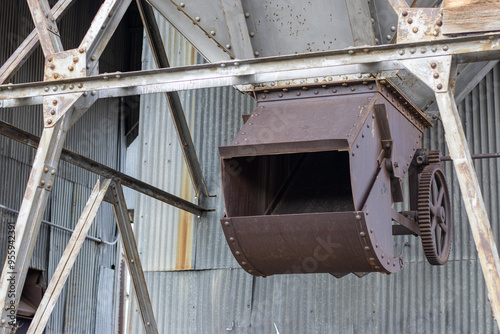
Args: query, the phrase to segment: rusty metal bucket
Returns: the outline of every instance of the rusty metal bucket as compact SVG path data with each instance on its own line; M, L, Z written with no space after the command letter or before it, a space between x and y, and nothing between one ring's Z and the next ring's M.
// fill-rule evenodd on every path
M369 272L395 273L403 267L403 256L394 254L392 220L396 217L391 204L402 201L401 182L409 171L415 152L420 148L423 130L431 124L422 113L386 82L364 82L336 84L296 89L269 90L257 94L258 105L230 145L220 148L223 192L226 214L221 220L223 229L230 248L238 263L249 273L258 276L292 273L330 273L338 277L350 272L361 276Z

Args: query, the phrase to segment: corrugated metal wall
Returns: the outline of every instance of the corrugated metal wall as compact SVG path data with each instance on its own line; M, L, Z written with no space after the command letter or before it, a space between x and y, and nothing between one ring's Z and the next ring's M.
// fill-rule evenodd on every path
M241 115L249 113L255 108L253 100L228 87L180 93L209 190L218 197L203 199L203 204L218 210L199 219L140 195L137 201L135 228L157 321L161 333L378 333L495 333L499 330L492 317L484 281L454 172L451 163L444 163L452 194L455 223L453 248L450 260L444 268L427 264L419 239L409 236L396 238L396 249L405 253L406 266L402 272L393 275L371 274L361 279L352 275L339 279L324 274L308 275L289 275L255 278L241 270L233 259L224 239L219 220L224 212L220 183L218 146L228 144L242 125ZM139 177L192 201L193 194L171 118L162 95L142 96L140 137ZM498 152L500 148L500 68L498 65L460 105L460 112L473 153ZM475 162L494 232L498 242L500 208L498 204L499 186L499 165L495 159ZM176 66L200 61L186 41L159 18L172 63ZM425 133L425 146L446 152L443 130L438 120L434 128ZM129 333L141 333L143 329L136 303L133 303ZM144 69L154 67L149 47L145 47L143 58Z
M109 274L116 262L116 245L112 246L87 239L81 251L47 326L46 333L104 333L96 326L98 296L103 307L108 310L113 310L113 298L105 297L99 289L113 286L114 276ZM120 99L109 99L97 102L75 125L68 133L65 147L113 168L120 168ZM73 229L96 181L98 176L61 161L47 211L44 219L58 225ZM35 153L32 149L0 135L0 204L15 211L19 209ZM4 62L34 27L25 1L5 0L0 3L0 64ZM42 224L31 267L44 271L47 283L52 276L71 235L65 231ZM100 5L100 1L77 1L59 24L63 43L67 50L78 45ZM0 119L39 136L43 128L41 106L0 110ZM117 232L111 205L104 203L100 209L88 235L107 241L115 240ZM43 55L38 47L33 55L11 82L40 81L43 77ZM123 57L113 53L121 49L120 40L115 38L110 49L106 50L101 63L101 71L112 71L123 68ZM1 231L6 231L5 224L16 219L16 215L9 211L0 209ZM5 257L4 237L0 232L0 256ZM114 329L115 324L113 319L110 323Z

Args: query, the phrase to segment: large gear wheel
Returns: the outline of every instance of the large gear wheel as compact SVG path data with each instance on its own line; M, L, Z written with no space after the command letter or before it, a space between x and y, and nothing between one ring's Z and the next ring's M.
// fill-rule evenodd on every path
M430 164L441 164L441 152L439 151L433 150L435 151L429 151L428 153L428 157L427 157L429 165Z
M421 174L418 189L418 221L420 228L420 233L425 254L430 264L435 265L443 265L447 262L450 252L452 240L452 220L450 200L445 176L439 164L431 164L423 168Z

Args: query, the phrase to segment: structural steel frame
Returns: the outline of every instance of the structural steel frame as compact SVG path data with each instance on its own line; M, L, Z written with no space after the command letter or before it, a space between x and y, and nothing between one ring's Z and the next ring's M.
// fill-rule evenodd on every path
M0 69L0 83L6 83L40 41L45 57L45 81L32 83L0 85L0 108L39 104L43 105L44 127L16 226L16 240L17 258L13 267L6 263L0 280L1 333L8 333L12 327L8 320L6 307L12 304L17 307L41 221L55 177L59 160L63 159L104 176L97 182L28 332L35 333L43 330L102 200L112 202L146 331L153 334L158 332L124 198L121 185L125 185L198 215L207 210L101 165L63 149L66 132L98 98L103 98L164 92L170 105L184 153L197 193L208 195L181 105L176 91L181 90L236 85L241 91L253 92L280 87L315 85L368 78L390 78L402 69L406 69L418 78L433 91L440 111L449 150L457 175L488 291L494 317L500 320L500 261L471 157L454 98L457 64L500 59L500 32L465 37L436 39L379 46L365 46L333 51L256 59L238 60L184 67L170 68L151 7L143 0L136 0L158 65L163 69L98 75L98 59L132 0L105 0L79 48L63 51L57 28L57 20L75 0L61 0L51 10L47 0L27 0L36 29ZM18 140L36 146L38 138L2 123L0 132ZM250 57L247 38L241 28L233 26L228 28L244 37L237 48L242 57ZM13 273L16 277L16 300L8 300L9 281L5 278ZM388 0L402 17L408 7L403 0ZM229 1L225 0L221 2L228 12L242 12Z

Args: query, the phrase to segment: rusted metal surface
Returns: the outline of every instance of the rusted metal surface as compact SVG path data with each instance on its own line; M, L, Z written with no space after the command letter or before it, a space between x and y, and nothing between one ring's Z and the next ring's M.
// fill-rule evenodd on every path
M290 273L331 273L338 277L351 272L361 277L370 272L394 273L403 268L403 256L394 254L392 221L400 222L416 234L420 233L413 214L393 215L392 203L403 201L401 184L409 170L414 156L421 144L422 134L430 122L395 89L385 81L365 81L293 89L265 90L257 94L258 106L229 147L220 147L223 191L227 215L220 220L230 248L240 265L251 274L261 276Z

